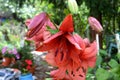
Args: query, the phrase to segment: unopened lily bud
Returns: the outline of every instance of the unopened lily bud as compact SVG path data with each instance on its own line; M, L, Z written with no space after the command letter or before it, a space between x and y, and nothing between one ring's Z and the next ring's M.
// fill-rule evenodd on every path
M71 13L76 14L78 13L78 6L76 0L68 0L68 7L71 12Z
M104 31L103 30L102 26L99 21L95 18L94 17L90 17L89 16L88 21L92 29L99 33L100 32Z
M37 15L32 19L28 19L25 23L28 27L28 29L30 29L39 28L37 27L41 28L45 23L46 22L48 21L48 17L47 13L43 12Z

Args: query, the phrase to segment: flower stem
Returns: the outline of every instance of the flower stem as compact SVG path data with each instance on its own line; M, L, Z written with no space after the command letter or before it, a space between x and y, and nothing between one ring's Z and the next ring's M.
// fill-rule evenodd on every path
M96 40L97 44L98 56L99 54L99 34L96 34Z

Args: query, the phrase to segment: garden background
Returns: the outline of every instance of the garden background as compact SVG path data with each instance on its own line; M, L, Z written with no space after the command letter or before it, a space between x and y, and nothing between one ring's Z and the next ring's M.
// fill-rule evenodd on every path
M43 11L48 13L50 17L51 20L58 25L60 24L63 19L67 14L72 13L73 15L75 26L75 32L79 33L82 37L87 37L92 40L91 41L95 40L95 32L89 27L88 22L88 17L91 16L97 18L102 25L104 30L103 31L99 36L100 50L99 54L100 53L97 57L96 67L93 69L89 69L86 78L86 80L119 80L120 78L120 56L118 52L115 36L116 33L119 33L120 36L120 0L76 0L78 8L78 9L75 13L70 10L72 8L76 9L75 5L74 4L70 6L68 4L68 0L0 0L0 51L4 46L15 47L19 49L22 45L23 47L24 38L27 31L27 26L26 28L25 22L26 20L32 18L37 14L38 14ZM33 48L34 44L29 47ZM48 63L42 63L45 65Z

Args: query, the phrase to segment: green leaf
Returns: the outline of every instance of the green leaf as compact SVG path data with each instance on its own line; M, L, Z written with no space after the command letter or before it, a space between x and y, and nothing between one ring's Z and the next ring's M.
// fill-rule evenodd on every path
M50 75L50 72L44 72L49 75Z
M53 29L48 26L47 25L47 30L50 31L51 34L54 34L58 32L58 30L57 29Z
M98 70L97 68L96 75L97 80L107 80L108 79L110 74L109 73L108 71L103 69L104 68L99 68Z
M100 53L103 55L107 55L107 54L106 50L100 49Z
M102 61L102 58L99 54L97 57L96 65L99 66L100 65Z
M117 56L118 59L120 59L120 53L118 53Z
M57 33L58 31L59 30L55 30L49 29L50 33L53 34Z
M52 78L47 78L44 80L52 80Z
M112 58L108 64L113 68L118 66L119 65L117 61L113 59Z
M87 72L86 79L87 80L94 80L95 76L94 74L88 73Z

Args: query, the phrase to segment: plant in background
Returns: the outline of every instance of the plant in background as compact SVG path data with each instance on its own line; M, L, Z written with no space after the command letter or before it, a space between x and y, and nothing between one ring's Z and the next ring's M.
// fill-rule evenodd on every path
M32 71L35 66L34 62L33 55L31 52L32 50L30 44L30 42L26 40L25 39L24 46L19 48L18 51L21 57L18 64L18 69L20 69L23 75L30 73L35 73Z
M6 45L10 48L14 48L14 46L18 48L20 47L20 44L19 44L23 34L25 32L21 26L21 23L19 23L15 20L11 19L6 19L3 23L2 21L2 25L0 25L1 26L0 31L0 41L1 41L0 45L1 49L4 45Z
M2 65L4 66L8 66L12 63L15 63L16 60L14 59L19 59L20 57L16 49L17 48L11 49L9 49L9 48L5 46L4 48L3 46L1 53L2 51L3 60Z
M103 51L100 50L100 54L98 57L97 63L98 62L100 63L96 65L95 79L96 78L98 80L119 80L120 78L120 66L119 62L120 58L119 55L114 56L114 58L112 57L110 58L105 50L101 50ZM100 74L103 73L105 74Z
M31 51L34 49L31 48L30 41L26 40L25 39L23 47L20 47L18 50L19 53L21 57L20 58L21 61L25 61L27 59L33 60L33 54L31 54Z
M34 65L32 60L26 59L27 60L23 61L21 65L22 65L21 68L22 66L21 71L24 76L25 75L29 73L31 73L31 69L32 69Z
M20 57L16 49L17 48L12 49L12 50L5 46L5 47L2 48L2 53L3 57L14 58L19 59Z

